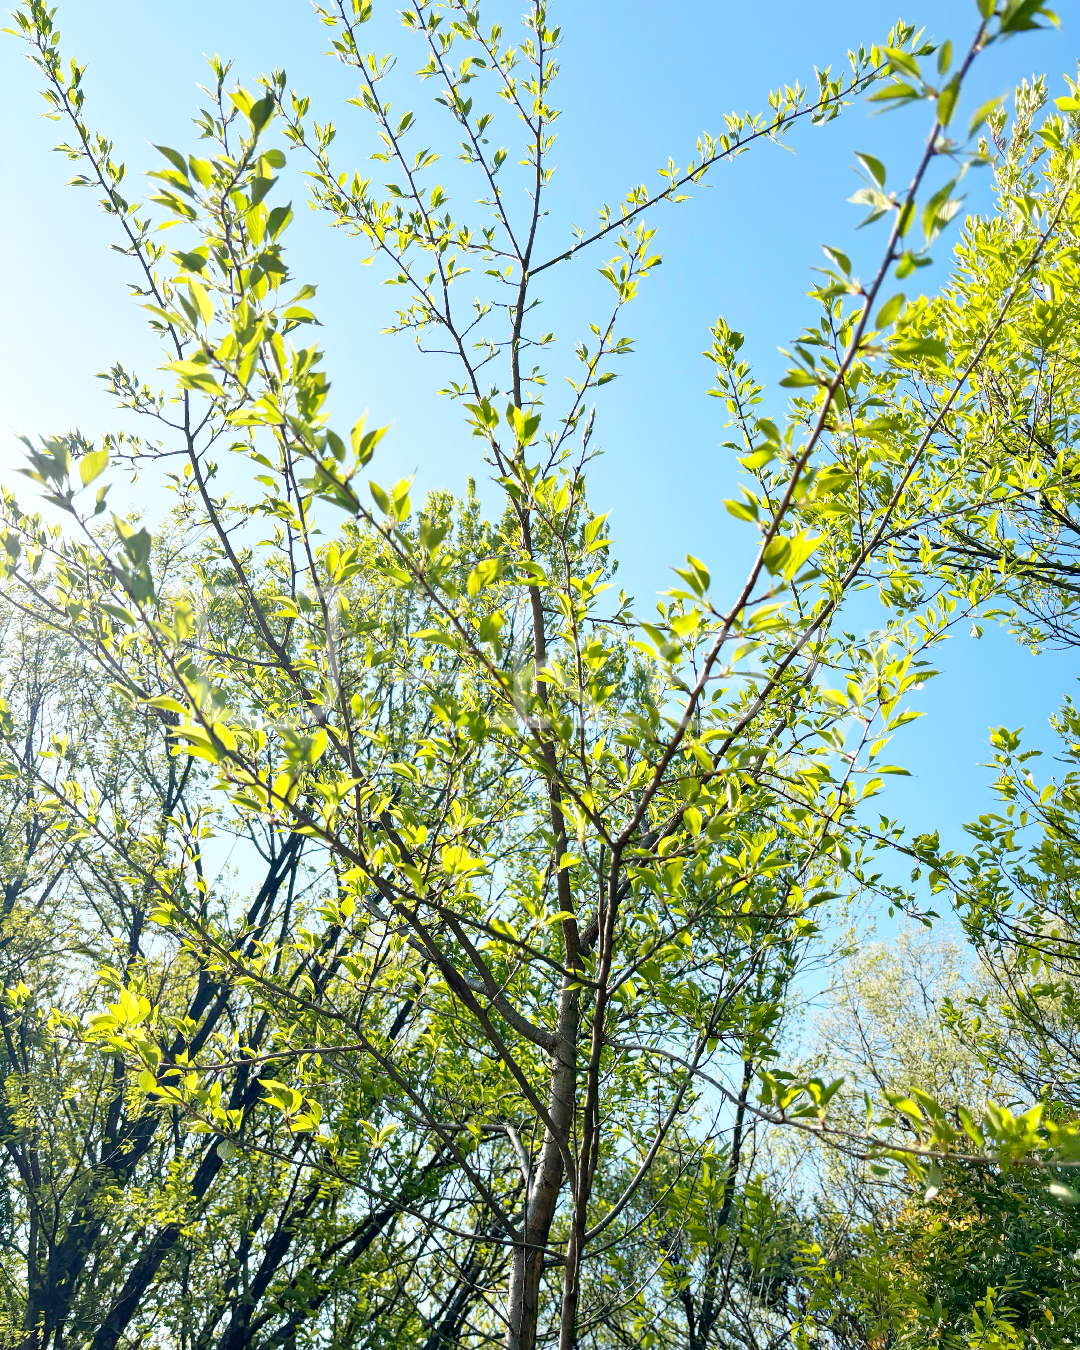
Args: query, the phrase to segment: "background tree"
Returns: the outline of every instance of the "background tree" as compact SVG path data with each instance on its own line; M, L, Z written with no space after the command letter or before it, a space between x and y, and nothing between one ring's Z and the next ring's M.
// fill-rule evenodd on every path
M447 1160L410 1151L387 1153L362 1190L299 1171L311 1142L283 1125L244 1058L217 1079L223 1097L236 1115L246 1154L210 1135L188 1132L178 1113L145 1111L134 1071L70 1029L105 1005L107 1020L137 1017L140 999L126 988L135 975L171 1023L154 1041L161 1054L183 1059L224 1033L256 1051L267 1042L268 1020L242 993L214 977L203 951L164 940L146 922L153 898L120 859L152 857L166 820L183 820L197 842L191 865L202 871L208 850L245 845L242 872L264 876L249 897L236 894L236 871L211 861L205 904L243 914L248 945L321 900L326 882L304 863L302 837L255 830L245 839L223 839L196 763L169 755L162 716L133 706L114 686L85 679L84 654L40 618L8 609L5 620L4 669L8 732L19 744L19 768L3 778L4 910L2 936L4 1003L0 1010L5 1089L0 1125L5 1190L2 1308L5 1344L116 1347L130 1334L184 1347L289 1344L296 1325L326 1307L343 1326L364 1327L373 1307L380 1308L378 1338L429 1337L431 1318L466 1312L452 1252L443 1250L444 1279L433 1287L397 1286L424 1231L401 1232L407 1212L453 1207L434 1185ZM96 830L69 830L33 782L60 762L70 789L94 804ZM335 1127L363 1153L368 1143L359 1119L372 1112L372 1096L357 1085L334 1102ZM465 1264L474 1279L483 1248Z

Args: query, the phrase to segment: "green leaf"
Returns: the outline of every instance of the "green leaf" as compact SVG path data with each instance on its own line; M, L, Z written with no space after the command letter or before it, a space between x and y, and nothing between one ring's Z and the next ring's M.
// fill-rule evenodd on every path
M396 519L400 522L408 518L411 511L411 506L409 494L412 478L407 478L399 481L391 493L392 508Z
M269 238L273 241L286 229L293 219L293 212L290 204L274 207L269 213L266 227Z
M791 552L791 545L789 539L783 536L774 537L764 550L763 559L764 565L771 575L776 575L784 570Z
M708 591L711 579L709 571L701 561L692 555L687 554L686 559L695 573L700 586L703 593Z
M191 155L188 160L191 171L203 187L209 186L214 177L214 164L209 160Z
M266 125L274 114L275 102L272 95L268 94L261 99L251 104L247 114L257 135Z
M353 452L359 465L363 466L367 464L371 458L378 443L390 428L386 427L380 428L364 433L364 427L366 422L367 412L353 426L350 435L350 439Z
M822 537L803 531L788 540L788 552L783 564L783 572L789 579L794 578L808 558L817 549Z
M751 522L756 521L758 517L758 509L756 503L748 503L733 499L728 499L724 501L725 507L730 514L739 519Z
M167 363L163 368L178 374L180 386L213 396L222 394L223 390L215 377L204 365L191 361L180 360Z
M937 103L937 119L942 127L946 127L950 124L960 92L960 77L957 73L948 83L940 93Z
M146 700L147 706L160 710L173 712L180 715L186 715L189 710L173 696L164 695Z
M876 188L864 187L847 199L854 204L866 205L871 208L870 214L861 222L859 229L879 219L894 206L891 198Z
M944 342L940 339L927 337L900 338L893 342L891 349L894 353L903 356L925 356L942 363L947 363L947 350Z
M890 63L897 72L901 71L916 78L921 78L919 66L913 55L897 48L885 47L884 51Z
M945 74L948 70L951 64L952 56L952 44L951 40L946 40L941 46L938 51L936 65L939 74Z
M606 541L602 539L597 543L598 537L608 517L609 512L602 515L597 516L587 523L583 532L583 539L590 552L595 548L603 547Z
M520 446L527 446L534 438L540 424L541 419L539 414L525 415L517 406L509 404L506 411L506 420L513 429L516 440Z
M84 487L94 481L106 468L108 461L108 451L103 449L85 454L78 462L80 479Z
M855 156L866 170L879 188L884 188L886 177L886 169L881 161L868 153L855 151Z
M920 92L910 85L897 81L869 96L867 102L894 102L900 104L922 98Z
M779 381L780 387L804 387L817 385L818 381L808 372L801 368L795 367L788 370L786 377Z
M774 422L767 418L760 418L755 421L755 430L763 435L770 444L774 446L779 447L781 439L779 430Z
M851 264L849 258L843 252L836 248L822 245L822 247L827 256L835 263L846 276L850 276L851 268Z
M877 329L883 329L891 325L896 319L905 304L906 296L902 293L898 293L885 302L878 314L876 320Z
M763 467L776 457L776 450L770 446L766 446L747 455L739 457L738 461L742 466L751 471L755 471Z
M467 578L466 587L467 593L470 598L475 598L483 587L487 586L498 577L501 569L501 560L495 557L481 560L472 570Z
M949 196L956 183L955 178L947 183L930 197L923 210L922 221L924 232L928 243L932 240L956 213L961 205L961 198L954 199Z
M896 270L897 279L903 279L917 269L931 265L932 259L928 257L918 255L910 250L906 250L898 260Z
M432 628L419 631L415 636L418 641L426 641L433 642L453 650L457 649L460 645L460 640L454 635L448 634L439 629Z
M187 161L183 155L176 151L168 147L154 144L154 148L167 159L172 163L175 168L183 175L185 179L189 177L189 169Z
M206 325L213 321L214 313L213 303L206 289L192 278L188 283L188 289L193 304Z
M172 256L183 270L191 272L201 273L208 263L208 251L203 247L190 252L180 251L175 251Z
M268 194L277 181L276 178L259 176L250 181L250 201L252 207L258 206Z
M1037 17L1046 18L1051 26L1060 27L1059 21L1056 14L1044 5L1041 0L1009 0L1000 18L1000 32L1003 36L1018 32L1041 29L1047 25L1035 22Z
M894 1109L900 1112L916 1124L920 1124L924 1119L923 1114L916 1102L910 1098L906 1098L899 1094L887 1090L884 1094Z

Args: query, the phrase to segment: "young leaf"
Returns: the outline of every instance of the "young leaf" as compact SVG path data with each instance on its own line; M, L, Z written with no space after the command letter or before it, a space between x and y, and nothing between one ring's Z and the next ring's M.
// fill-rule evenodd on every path
M96 451L92 451L82 456L78 463L81 483L85 487L95 480L106 468L108 461L108 452L104 449Z
M960 77L957 73L948 83L940 93L937 104L937 119L942 127L946 127L950 124L960 92Z
M876 325L877 329L883 329L891 325L895 320L904 306L906 296L902 293L898 293L885 302L876 318Z
M879 188L884 188L886 177L886 169L882 162L875 157L865 152L855 152L855 156Z

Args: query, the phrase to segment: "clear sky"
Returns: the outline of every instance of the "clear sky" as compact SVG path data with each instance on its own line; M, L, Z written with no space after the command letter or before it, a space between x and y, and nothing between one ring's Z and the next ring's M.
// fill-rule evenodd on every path
M773 409L783 409L778 352L814 311L805 294L823 242L840 246L868 271L881 239L872 229L855 234L853 150L875 153L900 179L919 150L924 109L872 118L862 105L823 129L802 128L788 142L797 153L765 145L720 168L690 202L654 213L664 260L626 317L637 351L598 399L598 438L605 452L593 478L593 507L611 510L623 584L643 602L669 584L667 568L692 551L735 582L751 536L722 509L732 478L720 403L706 396L710 370L700 355L718 313L747 335L746 352L769 382ZM642 0L554 0L550 17L564 26L555 207L547 226L553 249L568 239L571 222L587 224L599 204L654 176L669 154L685 163L701 130L720 132L724 111L765 108L769 87L813 78L813 66L844 65L846 48L882 40L897 16L964 45L977 22L974 0L915 0L900 11L877 0L646 3ZM14 39L0 41L0 248L4 321L0 327L0 474L10 483L18 457L13 433L80 429L93 436L116 420L94 374L120 358L149 373L156 361L138 309L124 298L128 264L108 250L111 224L96 212L92 195L65 188L69 165L50 151L59 129L40 119L35 74ZM348 127L348 76L323 56L327 35L303 0L189 0L183 5L149 5L143 0L69 0L57 10L67 50L87 64L88 121L114 138L132 178L157 164L150 142L193 148L190 120L210 52L233 58L241 80L281 65L326 117ZM378 477L384 482L416 470L419 486L462 489L468 473L482 471L451 407L435 396L444 372L402 340L379 337L394 297L317 218L303 211L289 236L291 266L298 276L318 283L322 338L342 420L369 406L374 423L394 422ZM1080 671L1075 653L1032 657L990 630L981 642L957 638L942 657L943 674L920 697L930 715L905 733L895 757L915 774L891 788L890 807L920 829L935 826L954 839L958 824L986 807L987 726L1024 724L1046 745L1045 720ZM1062 29L1017 38L983 57L966 101L971 105L1045 71L1058 93L1080 50L1074 4L1061 0ZM552 327L588 316L596 259L558 269L548 303ZM384 51L402 45L392 6L377 1L370 46ZM919 277L929 287L945 271L941 263ZM985 187L971 181L969 204L978 207ZM421 90L410 105L422 112L432 92Z

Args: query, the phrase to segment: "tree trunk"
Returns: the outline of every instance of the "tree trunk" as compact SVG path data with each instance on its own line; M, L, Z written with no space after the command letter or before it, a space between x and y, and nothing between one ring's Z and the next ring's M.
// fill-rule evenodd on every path
M514 1251L506 1304L507 1328L505 1350L535 1350L539 1313L540 1289L543 1266L565 1172L563 1150L569 1147L575 1110L577 1045L580 1013L580 991L565 984L560 992L556 1043L552 1058L548 1113L556 1134L546 1129L539 1162L527 1186L522 1246Z

